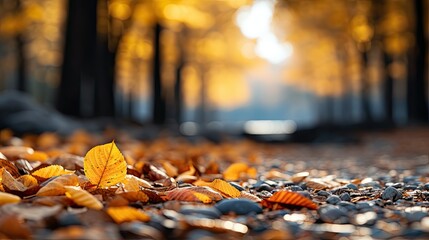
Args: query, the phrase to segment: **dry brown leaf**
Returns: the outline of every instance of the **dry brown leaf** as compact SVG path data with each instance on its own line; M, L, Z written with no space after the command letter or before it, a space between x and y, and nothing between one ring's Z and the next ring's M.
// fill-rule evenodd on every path
M329 186L325 183L319 180L312 179L314 180L310 180L306 182L306 186L309 188L311 188L317 190L323 190L328 188Z
M126 192L118 194L118 196L120 196L124 198L130 202L135 202L139 201L143 203L148 202L149 200L149 198L147 194L141 191L136 191L138 192Z
M309 172L301 172L294 174L291 179L292 182L297 183L301 182L309 176Z
M150 183L147 181L132 175L126 175L126 176L123 182L122 182L124 190L124 191L129 192L135 192L140 191L142 187L145 188L150 188L152 187Z
M98 199L88 192L84 190L79 187L73 186L65 186L66 194L66 196L73 200L77 205L97 210L103 209L103 205Z
M112 186L123 181L125 178L127 170L127 164L122 154L114 142L98 146L97 146L88 151L84 159L84 171L90 182L98 187L104 188Z
M63 175L56 178L49 182L38 191L36 195L39 196L59 196L65 194L66 190L65 190L64 186L77 186L78 184L78 177L74 174L66 174L68 175Z
M59 165L51 165L37 170L32 173L33 176L37 178L42 180L45 179L49 179L49 178L58 176L63 175L70 174L74 173L74 171L68 170Z
M262 200L261 204L265 207L272 209L279 209L278 206L280 206L284 208L299 208L303 207L314 210L318 208L318 207L314 202L298 193L289 191L279 191L275 193L270 198Z
M172 190L167 193L167 197L169 200L173 200L190 202L194 202L211 203L212 199L206 195L200 192L193 191L193 187L187 187L185 188L177 188Z
M261 199L255 195L245 191L241 191L241 194L239 198L243 198L248 199L254 202L261 202Z
M124 222L135 221L141 221L146 222L150 220L150 216L146 214L142 211L134 208L132 207L125 206L121 207L108 207L107 212L114 221L119 224Z
M18 169L13 163L9 161L4 159L0 159L0 169L3 168L7 170L12 176L16 178L20 176L19 170Z
M16 203L21 201L21 199L20 197L13 194L2 192L0 192L0 205L2 205L10 203Z
M23 192L27 190L28 188L24 186L24 184L15 179L6 169L4 169L2 175L2 184L3 186L8 192L13 191Z

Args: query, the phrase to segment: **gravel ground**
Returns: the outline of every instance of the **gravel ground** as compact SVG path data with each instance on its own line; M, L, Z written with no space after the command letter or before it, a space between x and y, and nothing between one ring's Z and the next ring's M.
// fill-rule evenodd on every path
M62 200L57 203L42 201L40 197L26 196L20 204L7 204L0 207L0 233L2 237L16 238L67 239L233 239L241 238L246 239L429 239L429 128L414 128L389 132L363 133L359 136L360 142L353 144L259 144L245 141L215 145L208 143L193 145L170 139L146 143L136 148L137 141L123 137L116 138L121 151L135 157L136 162L144 162L163 170L162 163L169 162L181 172L192 171L169 180L153 176L151 170L135 167L135 174L148 181L154 195L146 191L150 200L146 202L128 202L124 204L142 210L151 217L149 221L114 222L104 210L99 211L78 207ZM222 198L205 204L194 200L184 200L168 191L180 190L198 185L195 180L212 181L217 178L226 179L225 171L234 163L244 163L248 168L238 178L227 182L242 194L237 199L221 188ZM195 165L197 172L181 166L183 156ZM13 233L5 225L21 225L18 231L28 231L28 235ZM103 201L105 207L123 204L106 197ZM287 193L286 197L275 200L280 193ZM9 217L13 215L21 217L16 219Z

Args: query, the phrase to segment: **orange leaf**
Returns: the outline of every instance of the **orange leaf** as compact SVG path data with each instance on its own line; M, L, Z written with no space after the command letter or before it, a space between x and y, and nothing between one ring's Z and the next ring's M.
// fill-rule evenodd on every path
M20 174L18 168L13 164L9 161L4 159L0 159L0 168L3 168L7 170L15 178L20 176Z
M67 170L62 167L63 166L57 165L51 165L46 167L45 167L35 171L31 174L34 176L43 179L48 179L52 177L68 174L74 173L74 171Z
M17 181L21 182L26 188L31 188L36 187L38 186L38 182L37 179L32 176L33 175L28 175L23 175L17 178Z
M103 205L98 199L88 192L84 190L79 187L73 186L65 186L66 194L66 196L74 201L77 205L97 210L103 209Z
M205 195L206 195L211 198L211 200L215 201L219 201L223 199L222 195L218 192L209 187L205 186L200 186L202 187L195 186L197 187L192 187L192 190L195 192L201 193Z
M114 221L119 224L125 222L134 221L136 220L146 222L150 220L150 216L146 214L142 211L134 208L126 206L121 206L123 207L108 207L107 212Z
M218 191L223 195L227 197L233 198L237 198L241 195L240 191L227 182L220 179L215 179L209 186L214 189Z
M42 162L46 161L49 157L45 152L37 151L32 152L34 153L25 153L20 155L20 157L29 161L38 161Z
M303 207L314 210L318 208L318 207L314 202L298 193L289 191L277 191L279 192L274 193L274 195L269 198L262 201L262 205L268 208L273 208L276 204L280 204L281 207L286 208Z
M145 180L142 179L134 176L132 175L126 175L125 179L123 182L123 187L126 192L133 192L140 191L141 189L141 187L147 188L151 188L152 187L150 183Z
M233 163L223 172L223 176L225 180L230 181L234 181L239 179L241 174L246 172L248 168L249 168L247 164L243 163Z
M0 205L2 205L10 203L16 203L21 201L21 199L20 197L9 193L1 192L0 193Z
M192 187L188 187L184 188L177 188L168 192L166 197L170 200L174 200L190 202L197 202L210 203L212 202L211 198L206 195L202 193L196 192L192 190Z
M78 185L78 177L74 174L66 174L68 175L63 175L56 178L51 181L44 186L38 191L36 195L39 196L56 196L63 195L66 191L67 190L63 187L66 186L74 186Z
M178 169L169 162L165 161L162 164L164 169L165 169L166 172L169 177L174 177L178 176Z
M144 203L149 201L149 197L143 192L141 191L137 191L135 192L126 192L119 194L118 195L124 198L130 202L135 202L139 201Z
M98 146L97 146L88 151L84 159L84 170L85 174L92 184L94 184L98 187L109 187L114 185L124 180L127 172L127 164L122 154L114 142Z

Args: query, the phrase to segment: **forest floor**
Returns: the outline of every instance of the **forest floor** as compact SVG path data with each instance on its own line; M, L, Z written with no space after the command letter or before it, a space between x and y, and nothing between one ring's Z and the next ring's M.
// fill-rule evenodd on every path
M418 127L381 132L363 132L356 137L359 141L352 143L327 143L309 144L287 143L275 144L259 143L243 140L216 144L204 141L192 144L182 139L166 138L142 142L127 135L110 130L99 136L78 132L65 139L51 133L16 138L4 131L0 135L2 180L0 199L0 238L82 239L279 239L429 239L429 128ZM91 173L88 162L95 161L86 155L92 147L111 142L113 138L128 165L125 178L121 178L117 184L104 186L93 182L93 178L101 178L106 176ZM108 160L96 159L100 163L109 164L113 143L111 145ZM65 168L59 172L52 167L58 165ZM113 171L110 176L112 181L117 174ZM98 150L97 159L103 150Z

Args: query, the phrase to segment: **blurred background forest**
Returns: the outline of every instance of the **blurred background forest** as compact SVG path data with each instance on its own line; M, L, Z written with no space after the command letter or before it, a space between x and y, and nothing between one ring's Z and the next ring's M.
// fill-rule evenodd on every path
M233 126L249 120L292 120L301 129L322 126L404 126L412 124L428 124L428 90L429 0L165 0L0 0L0 89L3 93L14 89L29 94L34 101L69 116L80 118L110 117L145 124L185 126L184 133L192 134L197 127L218 128Z

